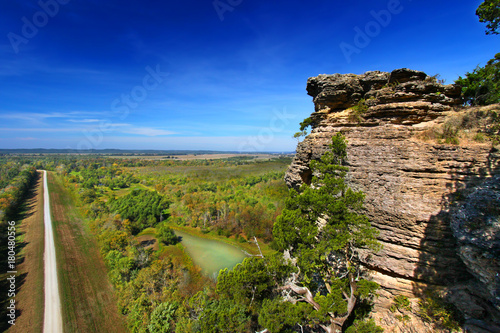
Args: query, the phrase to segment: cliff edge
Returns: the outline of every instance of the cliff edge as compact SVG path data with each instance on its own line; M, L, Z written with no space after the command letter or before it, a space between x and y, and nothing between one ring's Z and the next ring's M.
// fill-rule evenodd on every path
M397 319L390 309L396 295L410 297L414 314L418 313L418 302L428 289L436 291L455 306L463 315L465 331L488 332L500 331L496 323L500 322L499 229L499 155L489 142L464 141L447 139L423 140L438 127L442 133L451 129L449 118L468 110L455 111L461 103L460 86L444 85L423 72L406 69L397 69L390 73L375 71L359 75L349 74L321 75L308 79L306 92L313 97L315 109L310 118L313 131L298 145L296 155L285 177L287 184L295 188L311 180L310 161L319 158L326 151L333 135L340 131L345 135L348 142L349 183L352 188L365 192L365 213L380 232L378 238L384 249L377 253L362 252L365 265L371 270L372 276L382 287L375 302L374 317L390 332L434 332L440 328L422 320L418 315L409 316L410 323ZM474 228L470 227L472 220L476 221Z

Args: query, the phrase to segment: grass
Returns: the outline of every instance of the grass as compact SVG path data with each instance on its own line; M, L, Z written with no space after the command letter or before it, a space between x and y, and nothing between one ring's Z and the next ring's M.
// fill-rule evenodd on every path
M368 106L365 99L362 99L358 101L358 103L349 109L351 111L349 115L349 121L354 122L360 122L363 120L363 116L366 112L368 110Z
M24 204L20 212L16 230L17 234L16 240L17 258L17 269L16 285L17 289L15 298L16 302L17 313L15 325L7 329L5 325L8 320L3 320L0 326L0 330L12 333L23 332L41 332L43 327L44 291L43 293L44 271L43 261L44 245L43 202L42 177L39 177L31 193ZM0 277L4 282L7 275L0 275ZM2 312L2 318L7 318ZM2 309L6 308L2 303ZM4 295L3 289L1 294Z
M270 161L256 162L240 165L227 165L223 166L205 165L185 165L163 166L154 166L126 168L136 172L141 175L146 175L152 178L163 177L168 175L175 176L182 176L201 181L224 181L252 176L259 176L271 172L282 172L286 170L291 162L290 159L275 159Z
M418 313L423 320L434 324L439 328L448 330L452 332L456 332L460 331L460 323L462 319L455 307L443 300L436 292L428 291L424 295L419 302L419 311Z
M108 193L112 193L117 197L122 197L134 190L143 190L141 189L152 190L150 191L155 190L145 185L141 184L132 184L129 188L117 189L109 189L108 187Z
M441 144L463 145L474 144L481 144L490 142L494 144L498 143L500 136L500 113L498 104L484 107L475 107L469 108L464 111L454 112L444 118L443 123L432 127L420 132L417 136L420 140L435 142Z
M58 262L58 274L61 297L61 302L63 306L63 320L65 333L78 332L126 332L123 316L118 313L114 292L107 278L107 270L99 254L97 245L75 204L74 198L64 186L62 179L54 173L48 173L49 188L51 195L51 212L55 231L56 255Z

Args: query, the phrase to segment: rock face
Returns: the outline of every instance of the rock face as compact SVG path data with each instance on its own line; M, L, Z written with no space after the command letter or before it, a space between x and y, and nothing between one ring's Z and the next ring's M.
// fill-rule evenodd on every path
M443 122L445 116L460 103L460 88L453 85L443 85L423 72L400 68L391 73L375 71L359 75L350 74L320 75L307 81L307 92L314 98L315 112L311 114L312 132L298 145L296 155L285 177L287 184L295 188L311 180L310 161L319 158L326 151L333 135L340 130L348 140L349 183L352 188L365 192L365 213L380 232L379 239L384 248L378 253L362 253L364 263L373 271L373 278L383 286L375 308L378 321L394 332L432 332L436 329L422 323L401 324L391 318L388 309L395 295L417 296L430 285L442 287L452 301L460 292L467 294L476 312L465 314L466 319L478 319L482 322L495 321L493 300L499 296L498 266L486 269L487 253L498 256L498 229L492 230L478 236L473 231L463 232L463 225L469 222L469 207L476 205L483 192L470 192L498 172L497 158L489 144L452 145L429 143L415 139L418 134L435 125ZM473 284L480 287L489 284L488 292L469 292ZM470 199L468 205L459 205L465 197ZM495 245L488 245L492 237L497 237Z

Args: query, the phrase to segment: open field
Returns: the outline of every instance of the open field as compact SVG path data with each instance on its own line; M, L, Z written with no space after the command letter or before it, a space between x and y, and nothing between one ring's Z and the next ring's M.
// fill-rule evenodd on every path
M18 225L17 230L19 249L22 249L18 255L18 267L17 265L18 277L17 281L18 292L15 299L16 299L18 314L15 326L12 326L6 331L10 333L41 332L43 323L43 310L44 304L43 283L44 279L43 262L44 245L43 202L43 176L39 173L38 179L30 197L26 201L24 218Z
M178 176L189 177L201 181L225 181L238 178L263 175L272 172L284 172L288 167L290 163L290 159L274 159L274 160L263 162L248 163L240 165L227 165L215 167L211 165L160 165L140 167L129 167L124 169L135 172L140 177L147 176L154 180L158 180L165 176Z
M51 209L55 232L56 251L58 263L58 272L63 311L64 333L77 332L126 332L123 318L117 310L114 292L107 278L107 271L98 251L98 247L95 240L86 226L69 192L65 189L61 179L53 173L48 173L49 188L51 193Z
M250 154L228 153L221 153L217 154L196 154L174 155L176 154L168 155L126 155L122 156L112 155L102 155L103 157L107 157L121 159L133 159L156 160L210 160L223 159L237 157L251 157L255 160L266 160L270 159L275 158L280 155L272 154Z

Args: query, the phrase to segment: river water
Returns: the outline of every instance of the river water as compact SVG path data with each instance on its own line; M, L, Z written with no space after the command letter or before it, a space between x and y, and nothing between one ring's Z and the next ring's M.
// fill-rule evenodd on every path
M181 242L185 247L188 253L196 265L200 266L204 274L216 278L220 270L226 268L232 268L243 261L246 256L241 250L233 246L220 241L198 237L178 230L174 230L175 234L181 238Z

